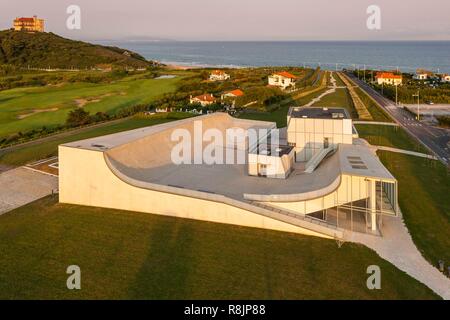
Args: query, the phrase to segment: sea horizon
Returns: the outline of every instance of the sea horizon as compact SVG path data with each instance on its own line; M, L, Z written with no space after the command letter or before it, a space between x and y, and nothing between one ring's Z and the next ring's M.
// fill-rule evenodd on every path
M158 61L162 63L191 67L211 67L234 68L273 66L296 66L315 67L319 66L325 69L338 69L355 67L371 69L398 69L404 72L413 72L419 68L429 69L436 72L450 73L450 40L304 40L279 40L269 41L263 40L241 41L222 40L218 41L202 40L191 41L185 40L168 40L131 39L127 40L98 40L93 42L100 44L119 46L136 52L142 55L147 59Z

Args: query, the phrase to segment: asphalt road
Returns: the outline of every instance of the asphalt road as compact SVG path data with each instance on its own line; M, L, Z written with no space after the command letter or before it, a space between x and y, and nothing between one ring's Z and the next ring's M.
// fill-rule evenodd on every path
M364 82L365 81L360 80L351 74L348 74L356 84L357 84L368 94L384 109L394 118L394 120L408 132L417 139L435 154L446 166L450 166L450 130L441 128L434 127L416 120L412 114L400 107L396 106L394 102L383 96Z

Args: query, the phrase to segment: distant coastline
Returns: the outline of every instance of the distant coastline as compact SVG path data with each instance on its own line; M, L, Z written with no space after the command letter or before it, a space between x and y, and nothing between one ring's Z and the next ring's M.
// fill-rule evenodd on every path
M412 72L419 68L424 68L439 72L450 73L450 41L271 41L163 41L147 41L143 40L135 41L95 41L100 44L119 46L139 53L148 59L155 60L165 64L186 68L212 67L231 68L270 66L300 66L315 67L319 66L324 69L347 68L357 67L362 68L387 69L399 69L404 72Z

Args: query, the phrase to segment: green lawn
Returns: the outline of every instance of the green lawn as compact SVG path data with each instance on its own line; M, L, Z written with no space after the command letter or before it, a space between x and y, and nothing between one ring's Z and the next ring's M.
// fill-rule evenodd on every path
M450 265L450 174L447 168L440 161L426 159L407 155L381 151L379 152L380 158L388 170L397 178L399 185L399 204L403 213L406 224L416 245L428 261L436 266L439 259L445 261L446 265Z
M366 107L370 114L371 114L374 121L385 122L393 122L392 118L377 104L360 88L359 87L354 89Z
M278 107L275 111L269 112L256 112L258 111L250 112L252 111L242 113L237 117L241 118L254 120L269 121L276 122L279 129L287 126L287 115L290 107L295 106L301 106L306 104L327 90L326 88L301 98L297 99L293 99L285 102L282 106Z
M416 245L428 261L436 266L438 260L443 260L450 264L450 236L450 174L447 168L438 161L391 152L379 151L380 158L386 167L396 178L399 184L399 204L404 216L405 222ZM398 127L374 125L356 125L359 135L374 145L380 145L415 151L429 153L421 144L411 137L402 129Z
M364 246L348 243L339 249L335 241L286 233L122 211L58 204L56 197L48 197L0 216L0 299L7 299L258 299L434 299L439 298L427 288L379 257L376 253ZM66 268L70 265L78 265L81 269L81 291L66 290ZM382 273L381 290L368 290L366 286L366 270L369 265L379 265Z
M192 116L188 114L176 113L171 114L146 118L141 118L137 117L128 119L118 123L107 124L101 127L93 128L88 128L82 132L69 135L64 137L56 136L48 139L44 142L34 145L21 147L20 149L9 152L3 153L0 152L0 164L8 166L18 166L37 160L43 159L57 155L58 144L61 144L70 142L114 133L162 123Z
M0 138L18 132L42 128L44 125L48 127L64 123L70 110L78 106L76 100L81 99L90 100L84 105L84 109L92 113L100 112L114 113L122 108L135 105L148 103L165 93L176 91L176 85L180 78L166 79L149 79L131 77L106 84L84 83L66 83L59 86L29 87L0 91Z
M392 147L407 150L420 152L425 153L430 153L421 143L409 136L405 130L400 127L393 126L375 125L359 124L355 125L360 137L366 139L370 144L374 145Z
M317 106L336 107L345 108L353 118L357 118L357 113L354 108L353 103L347 89L339 88L333 93L331 93L323 97L320 101L316 102L313 106Z
M345 84L339 76L335 73L333 74L335 75L333 75L336 80L336 85L341 87L345 87Z

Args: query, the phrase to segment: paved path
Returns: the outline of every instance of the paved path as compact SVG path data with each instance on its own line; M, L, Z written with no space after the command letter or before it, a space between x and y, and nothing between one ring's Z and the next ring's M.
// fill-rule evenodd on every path
M332 85L330 89L326 91L317 97L313 99L307 104L304 106L308 107L312 106L316 103L320 101L323 97L327 95L335 92L337 87L336 81L334 77L332 71L330 74L330 80ZM326 78L326 75L325 76Z
M0 174L0 215L14 209L46 196L52 193L52 190L57 190L58 186L58 178L56 177L30 170L24 167L20 167L15 169L9 170Z
M450 279L440 272L427 261L423 257L414 244L408 230L404 224L402 217L383 217L383 237L377 237L367 234L357 233L347 234L344 240L363 244L374 250L384 259L392 263L398 268L427 286L446 300L450 300Z
M418 152L400 149L390 147L382 146L372 146L378 150L390 151L391 152L399 153L421 157L435 160L439 160L438 159L436 156L422 153Z
M392 126L398 126L400 125L394 122L388 122L370 121L353 121L353 124L373 125L377 125Z

